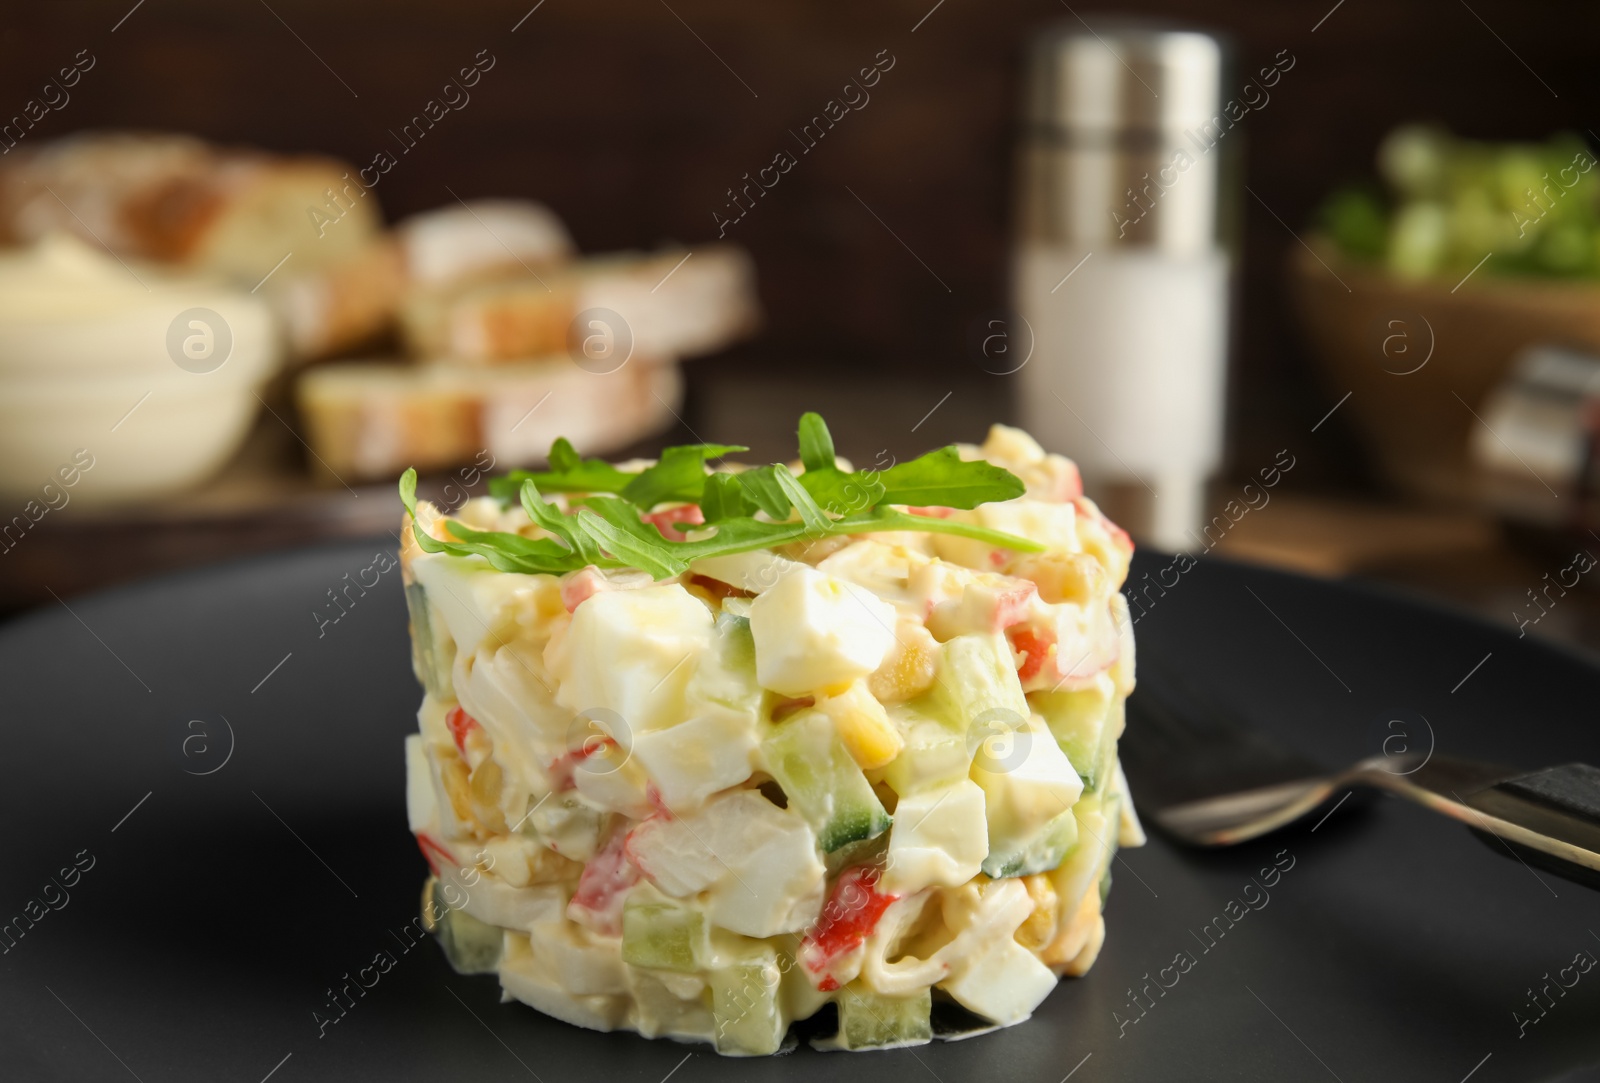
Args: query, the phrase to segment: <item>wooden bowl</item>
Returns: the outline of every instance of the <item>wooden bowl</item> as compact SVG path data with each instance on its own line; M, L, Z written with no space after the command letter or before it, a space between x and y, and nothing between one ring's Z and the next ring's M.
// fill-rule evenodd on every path
M1351 393L1342 408L1358 430L1384 478L1404 493L1444 503L1475 502L1479 486L1468 455L1469 438L1488 392L1505 376L1519 351L1532 343L1558 343L1600 353L1600 282L1493 277L1481 266L1463 281L1404 281L1339 256L1325 240L1311 239L1312 251L1297 247L1290 261L1291 294L1297 313L1308 332L1330 404Z

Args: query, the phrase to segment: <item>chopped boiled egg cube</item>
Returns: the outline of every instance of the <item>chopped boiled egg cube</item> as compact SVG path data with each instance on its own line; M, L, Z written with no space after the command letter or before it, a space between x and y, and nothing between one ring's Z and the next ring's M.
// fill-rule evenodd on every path
M797 696L846 684L874 672L884 660L894 642L895 609L865 589L803 565L786 571L775 584L751 603L750 623L755 645L757 678L762 686L785 695Z
M1108 520L1093 501L1081 496L1071 502L1079 509L1079 536L1082 550L1096 557L1106 569L1114 589L1120 589L1128 572L1134 546L1127 532Z
M589 745L589 753L576 761L572 769L572 780L578 794L593 807L635 818L641 818L650 814L653 809L647 790L649 780L644 770L633 758L628 748L617 742Z
M696 808L714 793L742 783L752 772L753 757L758 745L751 719L738 712L713 706L703 713L677 725L639 735L634 741L633 756L649 777L663 805L675 815Z
M1005 854L1025 847L1046 825L1068 811L1083 792L1082 780L1043 721L1035 716L1012 728L997 723L985 734L968 734L979 739L970 777L985 792L990 851Z
M775 584L786 571L802 565L795 561L768 550L752 550L747 552L703 558L690 563L690 573L703 576L753 594L760 594Z
M1071 553L1054 550L1045 553L1021 554L1010 565L1011 574L1031 580L1037 587L1038 595L1044 602L1054 604L1066 602L1082 605L1106 597L1111 590L1104 568L1098 560L1086 553Z
M931 886L956 887L976 876L988 851L988 836L985 821L985 794L979 786L965 778L948 787L924 790L901 798L895 809L895 819L890 835L887 865L883 874L883 890L896 895L907 895Z
M1001 465L1022 467L1043 461L1046 457L1045 451L1034 438L1022 429L1001 424L994 424L990 429L984 442L979 449L984 458Z
M797 813L777 808L757 791L739 790L718 795L698 810L670 818L659 814L634 827L627 841L627 854L650 881L667 895L683 898L706 890L707 915L715 926L748 936L765 937L802 930L820 912L825 870L817 854L815 833Z
M424 739L421 734L407 735L405 740L407 812L409 829L414 833L425 831L437 831L438 804L429 761L424 746Z
M865 588L903 610L915 610L917 601L908 587L912 574L929 563L929 557L923 553L885 539L882 534L849 543L818 562L817 570Z
M498 979L506 993L546 1014L570 1024L594 1030L609 1031L626 1020L628 1004L626 997L613 994L578 994L567 991L560 983L560 976L551 962L531 946L529 934L507 931Z
M610 995L626 992L622 961L614 946L606 940L597 938L588 930L574 923L559 920L533 923L529 929L531 947L547 971L567 993L577 996Z
M1027 656L1019 667L1019 677L1026 692L1080 686L1115 664L1120 654L1121 638L1112 605L1100 602L1087 606L1064 604L1038 607L1028 620L1009 629L1008 634L1019 652Z
M499 756L521 787L540 790L547 788L544 767L565 745L572 712L555 704L551 694L556 682L544 665L540 651L527 649L520 643L496 644L489 640L474 653L457 656L455 688L465 711L487 731Z
M470 654L486 640L491 646L517 638L520 633L531 630L561 612L557 580L550 576L499 572L483 560L442 554L423 554L412 563L413 573L425 589L432 616L442 618L460 653Z
M1036 584L1028 579L993 573L980 573L965 586L959 600L949 600L936 604L926 621L928 629L936 639L945 640L961 634L999 632L1026 619L1034 610L1039 597Z
M968 1010L1002 1025L1009 1025L1026 1019L1054 988L1057 981L1056 975L1030 951L1009 937L992 941L980 955L958 959L951 977L940 983L940 987Z
M1132 619L1126 597L1118 591L1113 593L1111 599L1111 615L1116 625L1119 645L1116 663L1111 668L1111 672L1119 695L1126 696L1133 691L1135 684L1135 671L1136 649Z
M1077 517L1074 505L1021 497L1008 501L981 505L971 511L960 511L953 514L965 521L1044 544L1050 549L1074 552L1081 550L1077 530ZM994 547L985 542L947 534L936 534L933 540L940 558L974 569L995 570L1008 564L1017 554L1009 550Z
M709 610L678 583L598 593L578 607L564 633L558 632L548 653L557 682L556 702L576 712L601 709L617 713L634 735L673 724L685 718L685 690L700 657L712 644L713 618Z

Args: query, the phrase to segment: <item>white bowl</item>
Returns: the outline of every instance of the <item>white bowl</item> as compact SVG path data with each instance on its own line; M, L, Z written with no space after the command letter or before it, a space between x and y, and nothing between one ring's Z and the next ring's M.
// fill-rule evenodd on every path
M106 502L144 498L176 491L199 482L220 468L241 444L260 406L256 391L269 373L267 367L229 371L232 362L216 372L197 374L173 368L171 374L71 380L0 379L0 492L16 506L0 508L0 527L17 514L42 515L26 508L27 500L46 506L67 499ZM73 476L75 457L80 465L86 457L92 465L78 471L70 489L64 480Z
M206 367L207 356L226 356L224 367L253 369L276 360L278 338L269 306L260 298L212 278L181 274L144 264L128 265L69 238L53 237L29 249L0 249L0 380L142 375L165 376L181 366Z
M18 512L34 522L46 513L38 509L80 498L98 501L136 499L174 491L201 480L221 466L240 445L259 406L255 393L278 366L280 335L263 300L215 281L124 263L68 238L51 238L33 247L0 253L0 494L19 502L9 509L0 505L0 532Z

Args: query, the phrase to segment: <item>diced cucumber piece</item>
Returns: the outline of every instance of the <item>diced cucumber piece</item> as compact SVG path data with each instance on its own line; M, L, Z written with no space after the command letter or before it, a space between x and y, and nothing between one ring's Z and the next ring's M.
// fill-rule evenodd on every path
M753 942L752 949L730 965L713 970L707 977L712 994L712 1010L716 1026L714 1040L717 1051L725 1055L770 1055L780 1048L787 1030L778 995L782 978L774 948Z
M1115 692L1114 686L1108 678L1086 689L1031 693L1028 698L1032 708L1044 718L1056 740L1082 779L1087 792L1096 792L1103 779L1107 745L1114 742L1113 727L1109 725Z
M863 773L835 732L830 718L819 710L807 709L772 727L761 748L767 768L784 792L789 803L810 823L824 852L831 852L852 842L873 838L888 830L892 821Z
M1105 797L1104 818L1106 832L1104 851L1099 879L1099 892L1102 910L1104 908L1112 883L1112 866L1118 850L1118 834L1121 812L1121 796L1109 794Z
M753 678L755 663L755 649L748 616L725 612L718 614L715 623L718 650L725 662L732 668L748 670Z
M852 842L824 855L824 863L827 878L831 880L845 869L855 865L869 865L882 866L887 859L888 850L892 831L873 838Z
M457 973L464 975L492 973L498 969L504 942L503 930L473 917L464 910L450 907L436 890L438 881L430 878L424 888L422 900L422 918L424 926L437 938L448 962Z
M1115 840L1115 825L1105 816L1106 796L1113 789L1109 787L1096 794L1085 794L1074 806L1072 810L1079 823L1078 841L1049 877L1066 912L1070 913L1099 881L1110 859L1107 848Z
M663 898L655 899L630 897L624 908L621 956L624 962L639 967L686 972L698 971L708 954L706 946L706 925L703 916L698 910L676 904Z
M1019 680L1011 649L1002 634L957 635L942 644L936 680L928 696L942 717L965 732L979 716L989 713L1003 713L1014 719L1026 719L1031 711Z
M891 997L879 995L851 983L842 990L837 998L839 1029L836 1040L841 1048L855 1050L928 1043L932 1039L931 1012L931 989L925 988L910 997Z
M1021 847L1005 852L990 851L982 866L982 871L991 878L1019 877L1052 870L1059 866L1078 840L1078 820L1070 809L1049 822Z
M455 696L451 675L456 645L441 621L436 622L430 607L425 589L419 581L405 586L404 592L411 624L412 661L415 674L428 693L438 700L453 700Z
M1097 764L1094 771L1093 784L1086 780L1085 785L1087 792L1109 791L1113 789L1118 759L1117 744L1124 726L1125 699L1119 696L1111 703L1102 737Z
M962 731L939 718L928 716L910 705L895 705L889 709L890 718L902 736L903 744L895 759L882 768L882 778L901 796L925 789L946 787L966 777L971 767L972 752Z
M702 700L722 705L753 717L760 707L762 691L756 679L754 643L748 618L723 612L716 617L712 639L712 649L702 657L686 688L686 695L691 702Z

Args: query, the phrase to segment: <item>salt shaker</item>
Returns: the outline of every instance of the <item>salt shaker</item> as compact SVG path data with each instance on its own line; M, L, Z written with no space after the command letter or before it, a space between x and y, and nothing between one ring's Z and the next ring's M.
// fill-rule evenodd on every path
M1141 539L1164 549L1189 549L1205 516L1207 484L1222 463L1224 416L1239 134L1222 109L1226 50L1220 39L1202 32L1129 22L1068 22L1044 32L1032 43L1027 76L1012 273L1012 308L1032 332L1033 351L1018 373L1021 421L1046 447L1077 459L1088 491Z

